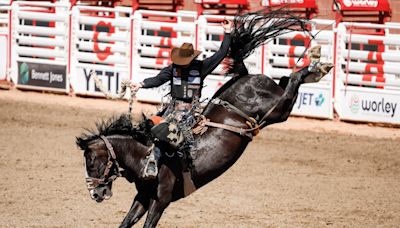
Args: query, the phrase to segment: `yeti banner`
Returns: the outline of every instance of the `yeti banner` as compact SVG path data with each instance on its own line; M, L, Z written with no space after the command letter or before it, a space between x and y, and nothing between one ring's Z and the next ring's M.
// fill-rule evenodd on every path
M66 84L67 86L66 77L66 66L62 65L58 65L42 64L22 62L18 62L18 86L25 87L38 87L47 88L51 90L66 90Z

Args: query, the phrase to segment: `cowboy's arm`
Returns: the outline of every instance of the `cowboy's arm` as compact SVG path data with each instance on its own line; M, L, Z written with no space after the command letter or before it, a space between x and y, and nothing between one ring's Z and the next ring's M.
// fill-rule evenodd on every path
M131 86L134 91L136 91L140 89L141 88L152 88L157 87L165 83L171 79L172 71L172 65L169 66L164 68L155 76L150 78L148 78L139 83L132 83Z
M202 77L204 78L214 70L222 61L225 58L228 53L231 41L231 38L230 33L225 32L224 34L224 38L220 47L218 51L211 56L207 58L203 61L202 72Z

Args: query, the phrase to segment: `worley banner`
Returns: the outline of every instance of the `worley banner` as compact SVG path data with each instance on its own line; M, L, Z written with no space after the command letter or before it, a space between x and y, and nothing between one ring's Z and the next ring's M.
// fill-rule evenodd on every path
M0 34L0 80L6 80L7 78L7 56L8 54L7 49L8 51L7 44L7 36L2 34Z
M62 91L66 92L68 83L67 84L66 69L66 65L59 65L41 64L25 62L18 62L18 79L17 86L21 87L42 89L47 90Z
M355 120L360 121L389 123L400 124L400 93L384 94L386 93L379 94L375 93L371 93L367 91L347 91L344 97L342 107L341 119Z

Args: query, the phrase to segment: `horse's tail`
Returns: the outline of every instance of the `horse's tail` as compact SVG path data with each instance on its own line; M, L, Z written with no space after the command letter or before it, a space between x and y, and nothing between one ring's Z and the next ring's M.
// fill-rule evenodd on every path
M233 30L231 33L231 43L229 56L232 60L232 63L229 68L229 73L237 73L240 75L247 72L243 63L243 60L247 58L251 54L252 54L257 47L270 41L278 36L294 31L299 31L307 33L312 36L307 28L308 28L309 21L305 19L300 18L287 8L284 7L268 12L264 9L259 11L246 13L242 15L235 16Z

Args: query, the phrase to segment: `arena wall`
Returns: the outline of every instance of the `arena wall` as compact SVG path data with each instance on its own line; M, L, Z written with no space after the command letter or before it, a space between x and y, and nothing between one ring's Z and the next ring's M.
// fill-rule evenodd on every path
M11 80L17 87L26 89L45 90L94 96L102 96L88 72L94 69L110 92L117 93L122 80L141 81L145 78L155 76L160 69L170 64L170 49L186 42L194 43L196 48L202 51L201 59L212 55L219 47L223 33L219 22L230 16L199 15L194 11L166 12L162 11L134 10L129 7L72 6L67 2L34 2L14 1L12 5L1 3L3 25L0 31L0 43L1 49L0 58L7 60L0 63L0 80ZM356 121L400 124L400 76L398 62L400 51L399 34L400 24L391 22L379 26L380 34L363 34L355 32L356 28L373 28L372 24L337 23L333 20L312 19L311 32L318 35L315 39L299 33L286 34L260 47L245 62L251 73L263 73L276 80L308 64L307 56L301 58L306 46L322 45L322 61L334 62L336 66L320 83L302 85L292 114L296 115L332 119L335 111L342 119ZM230 77L223 74L224 62L206 80L202 99L210 98ZM142 90L136 95L139 101L159 103L164 95L168 93L168 87L164 86L153 90ZM322 5L319 12L323 17L326 7ZM393 4L395 9L400 4Z

